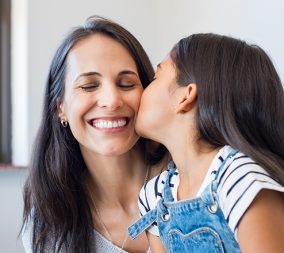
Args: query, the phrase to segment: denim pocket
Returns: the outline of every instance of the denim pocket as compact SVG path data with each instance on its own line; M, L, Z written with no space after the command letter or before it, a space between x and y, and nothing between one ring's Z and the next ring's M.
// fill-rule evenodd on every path
M218 233L209 227L202 227L185 234L180 231L175 229L169 231L168 236L169 243L170 247L170 252L173 253L210 253L224 253L225 251L222 244L222 241Z

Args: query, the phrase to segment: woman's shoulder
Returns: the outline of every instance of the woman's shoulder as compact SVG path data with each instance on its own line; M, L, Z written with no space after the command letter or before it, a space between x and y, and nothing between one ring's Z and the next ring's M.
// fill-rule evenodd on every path
M25 250L26 253L31 253L33 252L32 247L32 230L33 226L32 217L30 216L29 218L23 226L22 229L21 234L23 246Z

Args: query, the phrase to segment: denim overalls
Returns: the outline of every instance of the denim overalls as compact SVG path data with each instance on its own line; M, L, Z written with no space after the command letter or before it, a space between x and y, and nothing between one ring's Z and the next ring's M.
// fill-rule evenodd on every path
M230 147L229 154L224 160L216 173L215 177L211 184L206 187L201 196L193 199L174 202L174 199L170 187L170 180L176 169L174 166L171 166L165 184L163 198L159 200L156 208L150 211L142 217L128 229L131 239L135 238L152 224L156 221L158 227L161 239L167 252L174 253L225 253L237 253L241 252L238 244L231 229L229 227L221 209L219 207L216 191L218 186L217 178L224 165L230 163L231 157L235 155L238 151L234 150Z

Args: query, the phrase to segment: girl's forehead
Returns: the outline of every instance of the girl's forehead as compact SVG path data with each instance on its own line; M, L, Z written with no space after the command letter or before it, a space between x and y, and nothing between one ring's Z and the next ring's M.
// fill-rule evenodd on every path
M166 71L168 72L169 71L175 71L175 65L170 56L168 55L167 57L163 59L163 61L158 64L157 67L157 71L164 71L162 72Z

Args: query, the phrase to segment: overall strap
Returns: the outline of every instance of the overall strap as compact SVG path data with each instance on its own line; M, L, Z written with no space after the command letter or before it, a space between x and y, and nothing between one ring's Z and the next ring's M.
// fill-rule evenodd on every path
M157 208L153 209L148 212L133 224L128 228L128 232L130 236L131 240L133 240L138 236L151 225L156 221L157 217Z
M233 147L228 146L229 152L229 153L223 161L219 167L215 175L214 181L215 180L218 178L218 176L221 172L229 159L234 156L239 152L238 150L231 148Z
M229 153L223 161L216 172L214 179L212 183L212 191L216 193L218 185L217 178L218 180L218 177L223 170L228 161L229 160L236 155L239 151L235 149L231 148L233 147L228 146L229 152Z
M211 213L215 213L216 212L218 207L217 194L217 190L218 184L217 180L218 176L223 169L224 167L227 163L229 159L230 159L238 153L239 151L234 149L229 146L228 147L228 151L229 153L222 162L217 171L216 172L215 176L211 184L208 185L201 195L201 199L206 203L211 210L210 211Z
M164 189L164 198L160 199L158 203L156 208L151 210L144 215L137 221L128 228L128 232L130 236L131 239L133 240L156 221L157 221L157 207L162 208L161 210L164 210L165 208L163 204L164 201L172 201L174 200L171 192L170 185L170 180L172 176L176 171L176 169L174 164L171 160L168 165L168 169L169 173L168 173Z
M168 165L168 173L165 184L163 191L164 194L163 199L164 202L170 202L174 201L174 200L171 189L171 184L170 184L172 176L176 173L177 173L175 165L171 160Z

